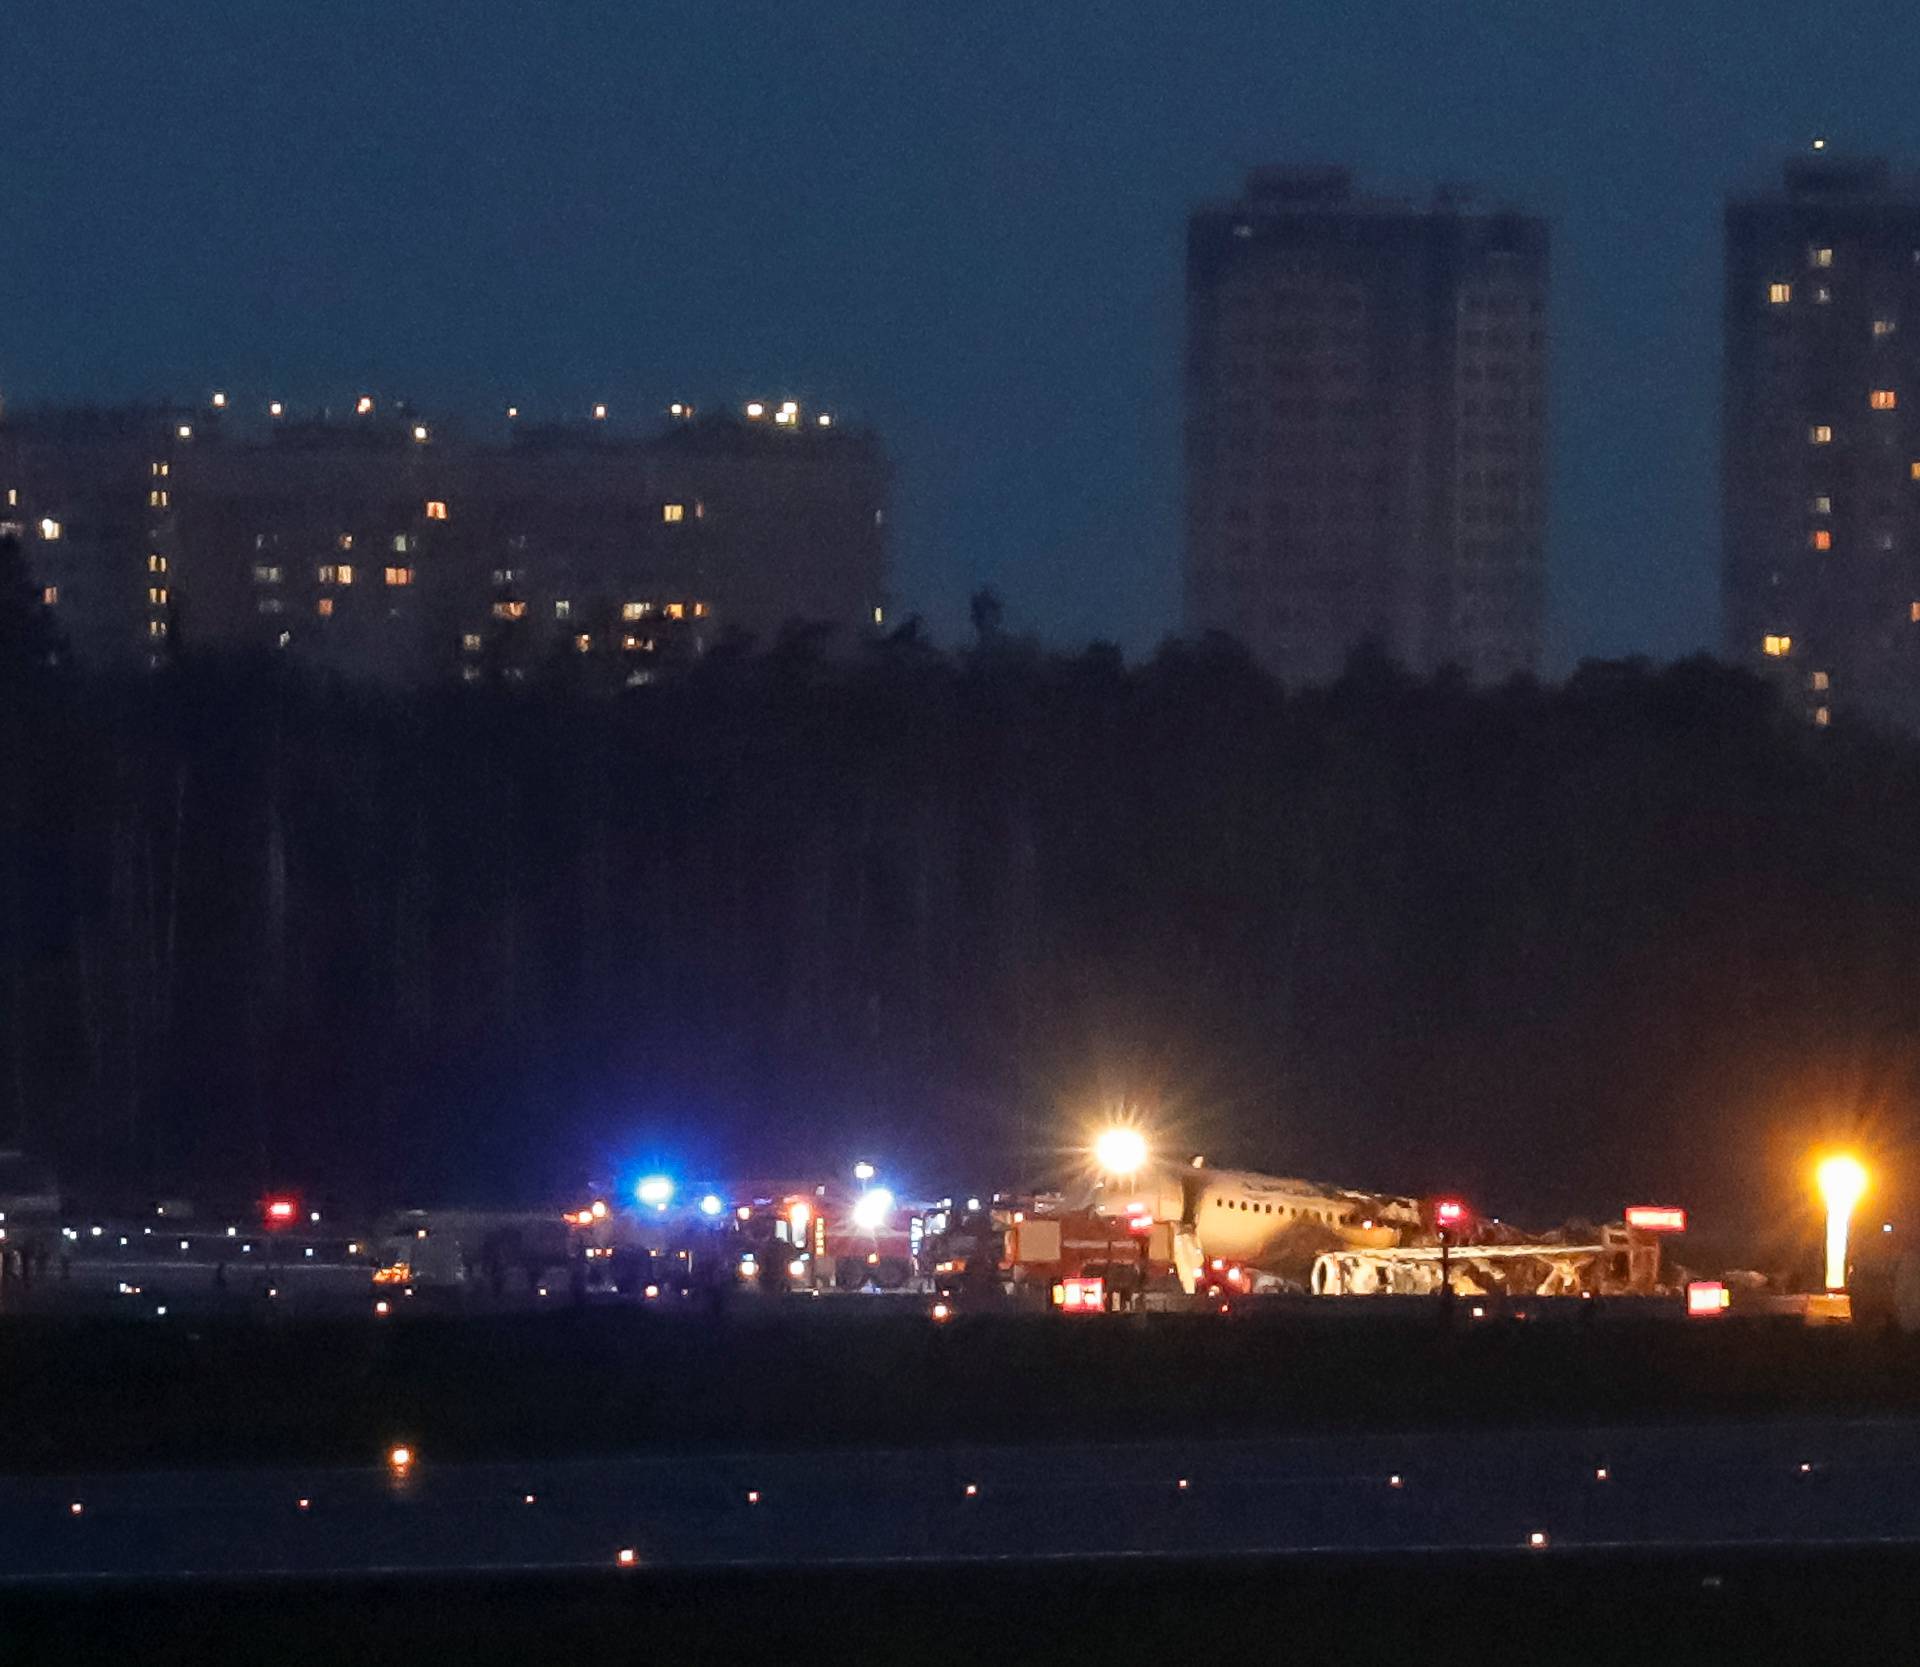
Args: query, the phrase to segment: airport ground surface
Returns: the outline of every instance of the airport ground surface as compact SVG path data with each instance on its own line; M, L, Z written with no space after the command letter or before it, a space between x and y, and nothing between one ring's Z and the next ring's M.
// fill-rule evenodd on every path
M920 1304L875 1301L747 1305L716 1315L589 1307L530 1314L141 1322L29 1317L0 1320L0 1474L294 1465L361 1465L393 1441L411 1441L443 1463L558 1459L664 1451L892 1447L1253 1438L1302 1433L1920 1415L1920 1340L1872 1326L1810 1328L1782 1322L1500 1319L1455 1324L1310 1300L1230 1315L1066 1316L964 1315L937 1325Z
M1912 1546L1849 1545L1423 1553L869 1565L306 1579L84 1582L0 1591L0 1665L137 1659L148 1667L329 1663L721 1662L800 1660L991 1664L1217 1660L1320 1662L1387 1659L1427 1663L1814 1662L1907 1660L1920 1620L1920 1560Z
M1889 1331L1728 1322L1495 1320L1443 1330L1428 1317L1278 1307L1227 1316L964 1316L937 1326L917 1304L749 1305L717 1316L585 1307L544 1314L165 1322L15 1316L0 1331L0 1664L139 1634L143 1660L523 1660L555 1646L631 1659L641 1633L678 1659L763 1659L833 1641L836 1660L1081 1660L1195 1642L1314 1660L1418 1643L1428 1659L1767 1659L1792 1644L1806 1660L1910 1636L1920 1603L1920 1344ZM397 1441L417 1455L404 1478L383 1463Z

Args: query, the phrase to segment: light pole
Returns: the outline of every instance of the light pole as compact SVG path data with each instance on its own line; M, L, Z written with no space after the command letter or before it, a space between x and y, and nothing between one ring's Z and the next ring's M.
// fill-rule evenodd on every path
M1825 1266L1825 1288L1831 1292L1844 1292L1848 1283L1848 1238L1851 1213L1866 1189L1867 1175L1863 1166L1853 1156L1841 1154L1822 1160L1816 1172L1817 1185L1827 1212Z

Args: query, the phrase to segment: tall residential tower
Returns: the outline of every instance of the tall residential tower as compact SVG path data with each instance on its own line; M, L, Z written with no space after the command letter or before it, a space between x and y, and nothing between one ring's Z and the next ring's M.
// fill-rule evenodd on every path
M1920 729L1920 340L1920 191L1894 184L1884 159L1842 159L1819 147L1785 166L1782 190L1731 200L1726 214L1723 452L1723 606L1727 657L1769 673L1812 722L1825 724L1835 710L1849 709Z
M1242 638L1262 662L1291 682L1322 682L1337 675L1350 651L1369 639L1419 673L1452 664L1488 681L1537 667L1544 605L1545 391L1548 236L1544 221L1518 213L1475 211L1458 191L1441 190L1429 207L1356 195L1344 168L1272 168L1253 173L1240 200L1195 211L1188 233L1186 628L1224 630Z

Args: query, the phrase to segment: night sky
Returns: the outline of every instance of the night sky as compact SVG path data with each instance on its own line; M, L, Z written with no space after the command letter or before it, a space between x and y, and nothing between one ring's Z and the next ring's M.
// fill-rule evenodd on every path
M1181 245L1185 211L1267 161L1350 161L1368 183L1424 194L1434 178L1473 180L1554 220L1552 670L1586 654L1681 653L1715 640L1719 203L1730 182L1761 183L1811 135L1920 160L1920 27L1909 4L1575 4L1238 0L1140 3L530 0L16 0L0 13L0 392L13 401L232 393L243 402L337 403L364 388L480 419L509 401L554 415L602 399L636 422L674 398L793 397L881 427L900 465L896 599L951 637L977 582L1001 588L1013 623L1065 645L1101 635L1145 651L1178 619Z

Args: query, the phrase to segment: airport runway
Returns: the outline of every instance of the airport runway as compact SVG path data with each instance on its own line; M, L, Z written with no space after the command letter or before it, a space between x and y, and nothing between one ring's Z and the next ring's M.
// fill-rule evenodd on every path
M0 1480L0 1583L21 1586L97 1581L630 1569L636 1571L1014 1561L1505 1552L1543 1557L1610 1550L1920 1544L1920 1423L1868 1421L1667 1428L1306 1438L1286 1441L1128 1444L1122 1439L1073 1447L638 1458L526 1464L452 1465L423 1450L405 1476L376 1461L364 1469L158 1473Z

